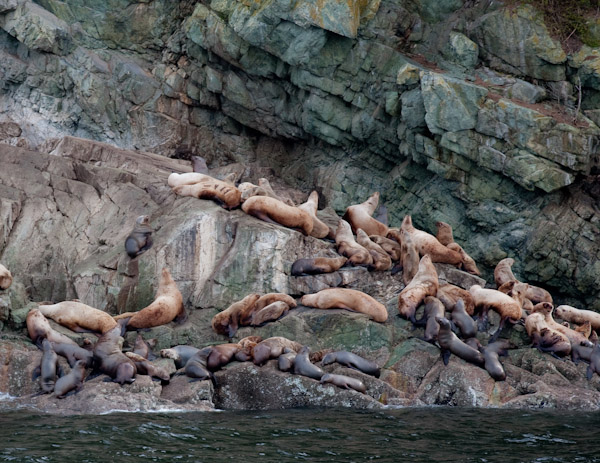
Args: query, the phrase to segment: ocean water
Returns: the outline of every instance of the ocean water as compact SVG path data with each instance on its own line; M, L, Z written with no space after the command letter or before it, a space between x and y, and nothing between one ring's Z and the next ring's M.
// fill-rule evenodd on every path
M588 413L430 407L361 411L342 409L297 409L278 411L234 411L174 413L116 413L65 417L39 414L26 410L0 412L0 461L21 462L197 462L250 461L273 462L302 461L327 462L361 462L365 461L400 462L600 462L600 413Z

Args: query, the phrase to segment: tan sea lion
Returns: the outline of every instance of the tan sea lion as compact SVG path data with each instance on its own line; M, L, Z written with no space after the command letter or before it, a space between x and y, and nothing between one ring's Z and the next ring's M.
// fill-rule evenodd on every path
M458 243L453 242L448 244L447 248L455 251L459 253L462 259L461 265L463 270L471 274L480 275L480 272L475 262L464 250Z
M600 330L600 313L589 310L580 309L567 305L561 305L555 308L554 312L557 317L563 320L580 325L588 321L589 321L593 330Z
M174 187L173 190L177 195L184 196L191 196L200 199L208 199L213 200L226 209L230 210L240 205L241 201L241 192L234 186L221 180L213 179L214 180L201 182L189 185L182 185Z
M448 224L444 222L438 221L436 224L437 230L436 237L440 243L444 245L444 246L448 246L449 244L454 242L453 232L452 227Z
M525 320L525 326L527 333L532 341L533 346L544 352L550 352L557 356L563 356L568 355L571 351L571 343L565 335L549 327L546 321L546 313L552 313L552 305L549 303L540 303L534 312L528 315Z
M479 351L473 348L462 341L451 331L451 326L450 321L445 318L437 317L436 320L440 326L438 337L438 342L442 350L442 358L445 365L447 365L451 353L469 362L480 366L484 366L484 357Z
M83 382L86 372L86 366L84 361L78 360L70 372L57 380L54 389L55 396L60 399L64 398L70 391L75 390L76 393L83 388Z
M388 231L388 227L374 218L372 216L376 209L379 201L379 192L374 192L364 203L348 206L342 218L349 223L354 234L358 228L362 229L369 235L375 235L386 236Z
M565 335L570 341L571 345L576 345L574 344L590 347L592 347L592 344L587 337L581 332L574 330L555 321L552 316L553 308L551 303L543 302L535 305L532 312L540 312L544 314L546 324L551 329L559 332Z
M419 252L410 234L406 233L404 230L400 230L401 248L401 256L400 260L402 267L402 279L405 285L407 285L411 282L418 270L420 261Z
M345 351L335 351L327 353L323 358L321 362L323 366L325 366L336 362L340 364L357 370L375 377L379 379L380 373L380 368L377 364L351 352Z
M148 341L144 340L141 333L138 333L133 348L132 352L143 357L143 358L152 360L156 356L152 352L152 347L156 345L156 338Z
M368 250L356 242L350 226L344 219L339 219L337 230L336 229L335 241L338 253L348 258L348 262L352 265L359 266L357 265L367 266L372 265L373 259Z
M245 201L242 206L242 210L248 214L266 222L280 225L297 230L307 236L311 234L313 227L313 223L312 216L307 212L294 206L290 206L276 199L265 196L252 196Z
M153 229L150 227L148 215L142 215L137 218L133 229L126 239L125 242L125 249L130 258L134 258L140 255L147 250L150 249L153 243L152 237Z
M523 294L525 299L529 300L533 305L541 302L547 302L552 303L553 301L552 297L548 291L542 288L518 281L517 279L503 283L498 289L498 290L507 294L512 295L513 288L518 287Z
M379 271L384 271L389 270L392 266L392 260L388 253L380 246L372 241L367 234L367 233L360 228L358 228L356 242L369 251L373 259L373 263L369 267L370 270Z
M340 308L365 314L370 318L377 322L385 322L388 317L388 313L384 305L377 301L372 297L365 293L357 290L346 288L327 288L316 293L302 296L301 303L306 306L322 309Z
M495 283L497 288L499 288L505 283L512 281L518 281L514 275L511 268L515 261L511 258L505 258L498 262L495 268L494 273L494 277Z
M459 253L443 245L432 235L424 231L417 229L413 226L411 215L406 215L403 220L400 230L404 230L406 234L410 236L421 256L428 255L431 257L432 262L445 263L456 265L462 263L463 258Z
M313 275L325 273L331 273L336 271L340 268L345 265L349 258L342 256L333 258L331 257L326 257L304 258L296 260L292 265L291 270L291 276L300 276Z
M330 383L341 388L348 389L352 389L362 393L366 393L366 387L362 381L356 378L351 377L343 375L334 374L326 373L321 377L320 382L322 384Z
M64 301L59 303L50 305L39 305L38 308L43 315L68 328L75 332L94 332L102 334L113 328L117 323L113 317L104 311L97 309L77 301Z
M498 335L503 327L506 320L514 322L520 320L523 315L522 308L522 294L513 292L513 297L507 295L497 290L484 288L479 285L473 285L468 289L473 299L476 308L481 308L485 315L490 308L497 312L501 318L500 325L493 337Z
M238 343L240 349L235 356L236 360L241 361L248 361L252 360L253 350L256 345L262 341L262 336L248 336L241 339Z
M287 349L297 353L301 350L303 346L296 342L283 337L271 337L259 342L253 349L252 355L254 364L261 365L270 359L279 357Z
M187 173L181 173L183 174L174 173L170 174L168 178L168 185L172 188L183 185L192 185L197 183L208 182L216 179L208 174L203 173L191 172Z
M320 380L325 373L321 368L311 362L309 358L309 354L310 350L307 346L303 346L301 350L297 354L294 360L292 370L294 374L298 375L302 375L316 380Z
M252 293L243 298L243 299L232 304L226 309L220 312L213 317L211 324L213 330L217 333L226 335L229 337L233 337L241 324L240 321L243 319L249 321L256 302L260 297L260 295L256 293Z
M207 366L210 371L214 371L219 369L223 366L226 365L232 361L237 353L240 351L240 345L236 343L229 343L225 344L220 344L211 346L212 348L207 360Z
M13 279L11 272L7 269L4 265L0 264L0 288L1 290L5 290L9 288L11 286Z
M184 345L178 345L167 349L162 349L160 352L161 357L166 358L170 358L174 360L177 369L183 368L189 359L201 349L192 346Z
M276 301L264 307L259 310L254 311L249 324L252 326L261 326L270 321L277 320L282 317L288 312L291 307L285 302L280 300L281 301Z
M109 376L113 381L122 385L125 383L131 383L135 381L136 369L134 362L125 355L122 351L123 338L121 336L126 320L121 320L115 327L100 336L93 349L94 361L99 371Z
M333 239L335 235L328 225L323 222L317 217L318 203L318 195L317 191L313 191L309 196L306 202L299 205L297 207L302 210L310 214L313 220L313 228L310 235L317 238L325 238L327 237Z
M391 257L392 261L399 261L401 257L401 247L399 243L392 239L378 235L370 235L369 238L378 245L382 247L387 254Z
M399 294L398 307L399 315L415 324L415 313L417 308L427 296L436 296L439 285L437 272L433 264L429 255L424 255L421 259L419 263L418 271L410 282Z
M158 287L156 294L155 299L151 304L137 312L129 312L118 315L114 317L115 320L128 319L127 326L127 330L132 330L150 328L167 324L173 321L180 324L184 322L187 318L182 296L168 269L166 267L162 269Z
M465 305L466 311L471 317L474 313L475 306L471 294L466 290L460 287L450 284L439 285L436 297L443 303L447 311L451 312L459 299L462 299Z
M77 343L68 337L52 329L48 321L39 309L31 309L28 313L26 319L26 324L29 336L35 344L41 345L42 341L47 338L50 341L54 343L62 343L77 346Z

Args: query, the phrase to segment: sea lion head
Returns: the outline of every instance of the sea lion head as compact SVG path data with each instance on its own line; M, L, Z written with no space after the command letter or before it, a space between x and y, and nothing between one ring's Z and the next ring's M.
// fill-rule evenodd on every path
M549 314L551 313L553 309L553 305L551 303L547 302L542 302L535 305L532 310L532 313L539 312L543 314Z
M149 225L149 220L150 220L148 215L142 215L136 218L136 225Z
M444 317L437 317L436 315L435 320L437 321L441 328L448 329L450 329L450 321L448 320Z

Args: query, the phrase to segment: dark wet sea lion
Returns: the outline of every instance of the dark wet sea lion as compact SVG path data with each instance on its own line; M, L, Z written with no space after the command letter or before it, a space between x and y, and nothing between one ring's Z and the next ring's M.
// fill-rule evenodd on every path
M175 365L177 369L183 368L189 359L197 353L200 349L192 346L184 345L178 345L167 349L162 349L160 352L161 357L174 359Z
M54 390L57 374L60 376L63 373L58 362L58 356L53 349L51 342L46 339L42 340L42 346L43 352L39 366L33 372L32 380L33 380L40 376L40 384L41 388L44 393L50 393Z
M451 330L451 326L450 321L445 318L436 317L436 321L440 324L440 330L438 336L438 342L442 350L442 357L445 365L447 365L451 353L469 362L480 366L484 366L484 357L478 350L474 349L459 339Z
M347 389L352 389L362 393L366 393L366 387L363 382L358 379L347 376L341 375L325 373L321 378L320 381L323 384L328 383L333 384L339 387Z
M151 236L154 230L149 226L149 216L143 215L137 218L133 229L126 239L124 246L129 257L133 259L152 247L153 243L152 236Z
M68 362L70 367L73 368L75 364L78 360L84 361L86 368L92 367L93 361L93 352L87 349L74 345L62 343L54 343L53 341L52 345L55 352L59 355L63 356Z
M144 340L141 333L138 333L133 348L132 352L143 357L143 358L151 360L157 357L153 353L151 344L156 346L156 339L148 341Z
M310 350L307 346L304 346L296 356L294 360L293 369L293 373L299 375L307 376L313 379L320 380L325 373L322 369L311 362L309 358L309 354Z
M476 321L467 313L463 299L458 299L458 300L452 311L451 315L451 319L459 329L463 338L468 338L475 337L478 331Z
M210 173L209 172L206 161L203 157L199 156L191 156L191 160L193 171L193 172L207 175Z
M302 258L297 260L292 264L291 271L291 276L302 276L336 272L340 268L345 265L349 258L342 256L334 258L330 257Z
M103 334L98 340L93 349L95 363L99 371L109 376L115 382L120 384L131 383L135 380L136 368L134 362L121 351L123 340L121 333L126 320L122 320L111 330Z
M229 363L233 360L235 355L240 351L240 346L236 343L228 343L224 344L212 345L212 349L207 360L207 366L210 371L214 371Z
M336 351L325 354L321 362L324 366L335 362L360 371L378 378L380 375L380 367L375 363L348 351Z
M170 375L162 368L154 364L142 356L137 354L133 352L126 352L125 355L133 361L136 367L136 373L142 375L147 375L152 377L157 378L164 382L168 382L170 379Z
M188 377L200 380L210 379L214 384L214 376L208 369L207 365L209 356L212 351L212 347L206 347L201 349L188 360L184 368L184 372Z
M424 312L424 317L426 320L424 340L428 342L435 342L439 333L439 325L436 320L436 317L445 317L445 308L441 301L435 297L431 296L427 296L423 301L425 305Z
M510 341L503 339L483 347L484 366L492 378L497 381L504 381L506 378L506 374L502 365L499 359L499 356L507 356L507 350L510 346Z
M590 347L578 345L572 345L571 352L571 358L574 363L577 364L582 360L589 363L590 361L591 355L593 351L593 347Z
M594 372L600 375L600 344L595 344L593 348L592 352L590 356L590 361L589 365L587 369L587 380L591 380Z
M70 391L75 390L76 393L83 388L83 382L86 372L85 362L81 360L78 360L70 372L57 380L54 389L55 396L60 399L65 397Z
M293 352L289 352L281 354L278 359L278 370L286 372L292 370L297 353L292 351Z
M283 337L271 337L260 342L253 347L252 355L254 364L261 365L272 358L278 358L287 349L290 351L299 352L303 346L296 342Z

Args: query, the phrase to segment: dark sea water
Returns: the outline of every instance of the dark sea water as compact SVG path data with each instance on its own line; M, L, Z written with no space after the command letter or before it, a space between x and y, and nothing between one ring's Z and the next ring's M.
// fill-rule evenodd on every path
M341 462L383 461L392 462L600 462L600 415L596 413L579 413L466 409L435 407L394 409L374 411L297 409L281 411L164 413L113 413L104 415L63 417L37 414L22 410L0 412L0 461L23 462L132 462L145 461L168 462L196 462L249 461L282 462L292 461Z

